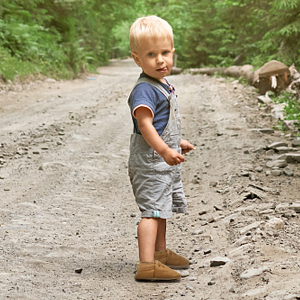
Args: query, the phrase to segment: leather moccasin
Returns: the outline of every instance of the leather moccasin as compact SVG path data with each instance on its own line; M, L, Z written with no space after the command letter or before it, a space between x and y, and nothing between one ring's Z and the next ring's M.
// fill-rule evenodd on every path
M138 281L166 281L179 280L181 279L181 275L177 272L171 269L158 261L153 262L139 263L137 265L137 269L135 279Z
M170 268L175 269L185 269L189 268L189 260L175 253L169 249L165 250L167 251L161 251L155 252L154 259L164 264Z

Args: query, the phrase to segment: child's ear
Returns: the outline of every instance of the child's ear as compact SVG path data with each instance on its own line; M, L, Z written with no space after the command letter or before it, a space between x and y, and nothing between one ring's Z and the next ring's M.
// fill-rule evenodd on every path
M174 54L175 50L175 48L173 48L171 52L172 52L172 56Z
M135 53L133 52L131 53L133 58L135 62L138 66L142 66L140 65L140 61L138 55Z

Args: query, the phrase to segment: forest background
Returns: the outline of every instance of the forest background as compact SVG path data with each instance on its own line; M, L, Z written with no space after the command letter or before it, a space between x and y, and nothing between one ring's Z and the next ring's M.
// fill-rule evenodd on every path
M212 66L230 66L236 57L240 57L237 64L251 64L257 68L273 59L279 60L287 65L294 63L297 68L300 64L300 0L277 0L273 1L261 0L148 0L112 0L106 1L94 0L0 0L0 74L2 81L14 80L16 75L21 79L30 74L42 74L49 77L60 78L74 78L84 71L95 72L97 67L108 64L109 59L131 56L128 39L130 26L138 17L154 14L166 19L173 26L177 58L176 65L182 68Z

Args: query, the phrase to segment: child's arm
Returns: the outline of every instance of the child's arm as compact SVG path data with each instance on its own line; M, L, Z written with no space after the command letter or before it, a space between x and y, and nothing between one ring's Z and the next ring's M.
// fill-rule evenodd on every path
M157 132L153 124L153 117L150 110L145 107L138 107L135 112L135 116L137 120L139 128L144 138L149 145L161 156L162 156L166 163L170 165L175 165L179 164L185 160L184 157L175 150L170 148L162 139Z
M186 140L181 140L180 146L182 150L182 154L188 153L189 151L197 149L191 144L191 143Z

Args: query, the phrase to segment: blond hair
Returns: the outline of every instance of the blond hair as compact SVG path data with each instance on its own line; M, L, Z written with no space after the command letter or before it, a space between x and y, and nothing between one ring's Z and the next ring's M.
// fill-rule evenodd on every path
M142 39L147 38L145 39L150 39L165 38L169 39L173 47L174 46L173 37L173 32L172 28L168 22L154 15L150 15L152 16L143 17L136 20L133 24L130 29L130 47L132 52L136 52L139 48L141 44Z

